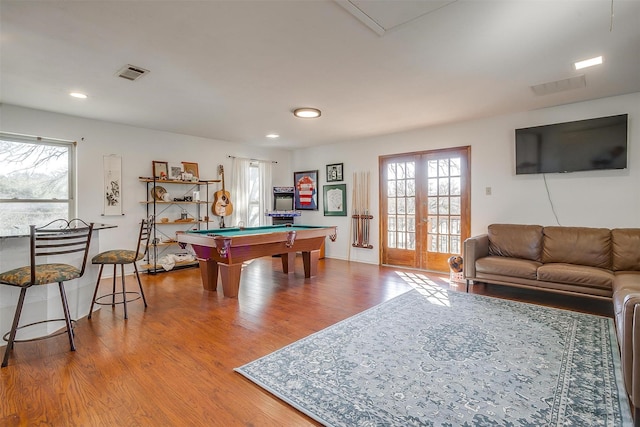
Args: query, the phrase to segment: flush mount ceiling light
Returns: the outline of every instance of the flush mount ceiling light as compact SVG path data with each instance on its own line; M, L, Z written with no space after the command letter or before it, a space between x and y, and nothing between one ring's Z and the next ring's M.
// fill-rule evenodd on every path
M279 137L280 135L273 133L269 134L267 134L266 137L272 139L280 138Z
M589 67L602 64L603 60L602 56L598 56L593 58L581 61L576 62L574 63L575 69L576 70L578 70Z
M71 92L69 95L76 98L81 99L86 99L87 97L87 95L82 93L76 92Z
M321 111L318 109L314 108L310 108L304 107L306 108L298 108L293 111L294 116L295 116L299 118L317 118L321 116Z

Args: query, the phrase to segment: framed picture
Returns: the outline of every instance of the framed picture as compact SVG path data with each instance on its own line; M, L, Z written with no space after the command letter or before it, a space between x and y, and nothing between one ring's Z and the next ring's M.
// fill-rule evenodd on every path
M192 174L193 177L200 177L198 169L198 163L186 162L182 162L183 168L185 173L186 173Z
M162 179L167 179L168 175L168 163L163 161L152 161L153 169L153 175L155 178Z
M168 166L168 178L171 180L180 180L182 179L182 175L183 169L182 164L173 163L169 163Z
M318 195L317 191L318 175L318 170L308 171L294 172L294 210L318 210Z
M121 184L122 182L122 157L115 155L103 156L103 172L104 182L103 193L105 197L103 207L103 215L123 215Z
M326 166L326 172L327 182L339 181L343 181L343 163L336 164L331 164Z
M324 209L324 216L347 216L346 197L346 184L335 184L331 185L323 185Z

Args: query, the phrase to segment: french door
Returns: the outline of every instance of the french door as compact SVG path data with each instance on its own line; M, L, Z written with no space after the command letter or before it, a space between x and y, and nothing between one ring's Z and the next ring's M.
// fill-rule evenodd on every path
M381 156L379 160L380 192L381 260L383 264L437 271L449 271L448 257L462 254L462 243L470 234L470 147L456 148L386 156Z

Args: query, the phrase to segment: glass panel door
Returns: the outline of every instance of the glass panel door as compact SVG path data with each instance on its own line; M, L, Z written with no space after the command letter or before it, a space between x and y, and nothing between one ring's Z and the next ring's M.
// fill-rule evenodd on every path
M460 255L462 251L462 243L464 238L468 237L469 223L468 214L463 218L463 207L468 211L469 199L468 192L463 192L463 188L467 186L468 180L464 178L468 171L466 150L445 150L424 154L426 199L426 219L423 215L423 222L426 222L426 236L427 242L422 255L422 265L431 270L448 271L448 258L453 255Z
M416 263L417 236L416 217L416 203L417 191L416 168L419 158L411 156L386 159L380 168L381 180L382 202L384 206L381 210L381 222L385 231L381 234L384 248L383 263L395 265L412 266Z
M463 240L468 236L470 228L469 208L470 204L470 193L468 189L469 175L468 161L469 155L469 147L441 150L380 158L382 264L404 266L439 271L448 271L448 258L453 254L461 254Z

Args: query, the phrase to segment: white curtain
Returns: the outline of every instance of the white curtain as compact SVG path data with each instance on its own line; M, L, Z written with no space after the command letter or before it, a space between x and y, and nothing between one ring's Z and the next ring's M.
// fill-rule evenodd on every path
M251 165L257 163L259 172L259 209L258 213L259 225L267 225L271 223L270 218L264 215L265 212L273 209L272 204L272 166L271 162L254 160L241 158L234 158L232 168L233 187L232 197L234 209L232 214L230 226L235 226L242 222L246 225L250 225L249 198L252 184L257 184L251 182L250 171Z
M241 222L248 223L248 206L250 182L249 167L250 169L250 159L234 158L232 168L232 197L234 208L231 218L231 222L230 226L235 226Z
M271 225L271 217L266 217L265 212L273 210L272 174L272 163L261 161L259 164L260 188L260 198L259 221L260 225Z

